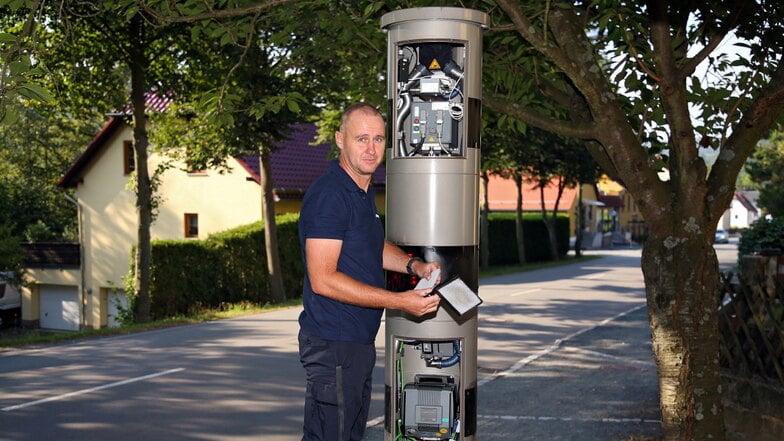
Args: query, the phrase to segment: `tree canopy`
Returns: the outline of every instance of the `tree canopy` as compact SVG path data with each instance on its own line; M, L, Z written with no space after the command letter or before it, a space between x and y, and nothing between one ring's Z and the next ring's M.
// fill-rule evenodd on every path
M332 117L345 103L362 99L384 108L386 38L379 30L379 17L388 10L422 6L463 6L488 12L492 25L485 37L483 106L523 134L529 126L581 141L601 168L629 189L651 232L643 250L642 266L661 387L663 424L666 439L723 440L715 290L719 270L712 241L717 222L731 200L737 175L761 138L780 122L784 99L784 4L777 0L646 1L604 0L566 2L499 0L451 2L397 1L228 1L97 1L123 25L126 37L146 37L187 24L187 30L169 36L189 40L212 39L229 44L251 35L261 16L278 15L284 25L274 34L273 44L295 41L286 57L310 69L307 99ZM3 104L6 112L22 99L47 98L37 79L53 67L31 54L44 53L32 31L37 14L19 12L18 31L0 35L4 53ZM182 55L168 39L158 45L150 43L145 73L153 81L131 84L137 99L140 86L149 87L166 77L174 85L187 80L170 72ZM222 86L203 96L218 112L232 102L231 75L226 75ZM80 59L91 55L74 46L67 58L80 70ZM709 168L700 152L713 149L716 162ZM21 0L13 3L26 5L35 12L41 3ZM77 20L64 22L98 33ZM84 49L104 50L97 42ZM668 179L659 178L663 168L668 172ZM85 69L84 76L97 71Z

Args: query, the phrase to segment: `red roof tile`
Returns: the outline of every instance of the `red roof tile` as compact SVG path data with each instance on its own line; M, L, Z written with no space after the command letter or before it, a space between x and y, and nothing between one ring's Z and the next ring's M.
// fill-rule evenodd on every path
M301 198L311 183L328 170L330 159L329 154L331 145L327 143L311 145L316 136L317 127L312 124L300 124L294 126L290 135L285 139L275 144L275 148L271 154L271 168L274 192L280 197L286 197ZM236 158L256 182L260 182L258 155L252 155ZM386 172L383 163L376 171L373 177L374 187L384 188Z
M515 211L517 202L517 188L513 180L504 178L494 174L490 174L488 183L489 209L492 211ZM523 195L522 208L523 211L541 211L541 198L540 189L536 185L528 183L523 183L522 188ZM570 209L577 193L577 187L573 188L565 188L559 201L559 211L566 211ZM545 187L544 196L545 207L548 211L552 211L555 205L557 194L557 185L550 183Z
M146 112L164 112L173 101L171 93L161 94L157 92L147 92L144 94L145 102L145 108ZM114 115L132 115L133 111L133 107L132 103L128 103L121 111L112 113Z

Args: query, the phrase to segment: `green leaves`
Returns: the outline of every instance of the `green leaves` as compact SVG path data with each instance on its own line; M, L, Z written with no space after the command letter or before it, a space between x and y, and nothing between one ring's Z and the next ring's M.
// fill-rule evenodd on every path
M15 234L21 235L27 225L42 221L56 234L61 235L76 224L75 207L64 198L62 190L56 187L56 183L75 157L81 152L100 127L100 121L74 120L61 114L59 109L52 104L42 105L30 102L16 107L14 115L17 119L15 124L0 124L0 223L15 223Z
M52 94L45 88L37 84L31 83L26 83L24 84L20 84L17 90L19 96L33 100L41 101L46 102L50 102L53 98Z
M18 280L10 280L0 277L0 282L16 282L20 281L23 268L23 258L24 252L20 245L21 238L15 234L12 227L8 224L0 223L0 272L12 271ZM8 274L2 274L3 277Z
M10 10L15 11L24 7L31 7L35 2L28 0L0 0L0 7L8 7Z
M780 250L784 250L784 219L780 218L772 219L760 219L754 222L750 228L744 231L739 241L738 248L738 252L739 258L744 255L751 254L766 249L776 248Z
M752 157L747 163L745 167L750 179L759 186L759 193L758 205L774 217L780 219L784 218L784 132L777 131L772 134L770 138L760 143Z

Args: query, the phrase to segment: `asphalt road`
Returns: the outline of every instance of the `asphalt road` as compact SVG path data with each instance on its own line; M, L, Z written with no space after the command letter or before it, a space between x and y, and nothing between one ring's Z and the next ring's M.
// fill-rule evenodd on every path
M17 441L59 440L101 440L124 441L153 440L299 440L303 399L304 373L298 361L296 342L298 308L232 319L147 332L35 348L0 351L0 440ZM479 351L480 414L493 413L481 408L482 385L509 374L562 339L574 339L607 319L639 309L644 301L639 249L620 249L595 251L606 257L578 264L483 279L480 284ZM380 423L383 409L383 325L377 342L379 354L371 413L371 425ZM716 245L725 269L735 263L734 245Z

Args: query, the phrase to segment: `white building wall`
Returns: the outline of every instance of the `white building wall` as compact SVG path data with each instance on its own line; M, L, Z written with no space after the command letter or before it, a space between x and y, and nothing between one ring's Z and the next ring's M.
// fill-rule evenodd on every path
M128 274L132 261L131 250L136 242L138 219L134 191L128 187L130 176L124 174L123 142L132 140L132 131L128 125L118 129L83 172L83 181L77 185L75 196L82 208L84 284L83 290L84 326L97 328L108 324L109 294L124 288L123 278ZM212 233L261 220L261 188L235 160L229 159L229 169L223 173L211 169L203 174L190 174L177 167L171 168L164 173L159 192L162 197L162 203L151 229L151 239L185 239L185 213L199 214L199 238L203 239ZM37 270L31 273L30 279L36 284L51 284L80 287L78 270L64 272ZM27 307L24 319L38 320L39 290L35 286L26 292ZM151 175L161 161L160 156L151 153L148 163Z
M228 170L223 173L211 169L201 173L188 173L179 167L166 170L160 190L163 202L151 231L153 239L185 239L185 213L198 213L199 238L204 240L209 234L262 220L261 203L261 186L254 181L247 179L250 175L234 158L227 161ZM160 158L151 160L156 163Z

